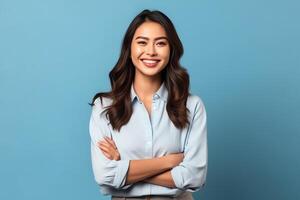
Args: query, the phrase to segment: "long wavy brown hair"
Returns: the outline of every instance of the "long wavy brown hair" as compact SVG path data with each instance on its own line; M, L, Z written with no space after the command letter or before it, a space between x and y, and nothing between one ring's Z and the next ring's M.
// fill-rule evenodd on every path
M126 124L127 124L130 119L133 112L131 97L131 86L133 82L135 74L135 67L132 62L130 57L131 49L131 44L135 31L140 25L146 21L152 21L160 24L165 29L170 47L170 57L167 66L160 72L162 78L168 91L168 99L166 107L167 112L170 119L177 128L182 129L186 127L190 123L188 119L188 114L189 110L186 106L187 99L190 94L189 91L189 76L186 69L180 65L179 61L184 52L182 44L172 22L166 15L159 11L144 10L136 16L130 24L123 39L120 56L113 69L110 71L109 76L112 90L108 92L98 93L93 97L92 103L88 103L93 107L95 101L99 96L102 104L102 97L106 97L112 99L112 104L104 108L107 108L102 112L106 112L106 116L114 130L120 131L121 127Z

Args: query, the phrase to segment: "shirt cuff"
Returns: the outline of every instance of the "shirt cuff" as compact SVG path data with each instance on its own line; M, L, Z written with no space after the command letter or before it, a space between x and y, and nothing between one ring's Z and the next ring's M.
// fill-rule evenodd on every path
M114 179L113 185L117 186L116 187L116 188L120 188L124 186L126 182L127 173L129 166L129 161L131 160L119 160L116 168L116 175Z
M176 166L178 167L174 167L171 171L171 175L175 184L175 185L178 189L182 189L184 180L182 180L182 176L180 175L180 171L179 167L181 166Z

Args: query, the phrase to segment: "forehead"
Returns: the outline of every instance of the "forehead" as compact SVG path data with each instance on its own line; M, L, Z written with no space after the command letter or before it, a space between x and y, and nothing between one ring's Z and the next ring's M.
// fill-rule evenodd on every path
M134 36L134 38L141 36L151 38L159 37L163 36L167 37L165 30L161 25L155 22L148 21L143 23L136 29Z

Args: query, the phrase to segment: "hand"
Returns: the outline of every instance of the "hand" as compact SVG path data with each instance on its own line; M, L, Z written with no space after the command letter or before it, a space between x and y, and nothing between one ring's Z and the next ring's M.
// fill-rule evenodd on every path
M184 157L184 153L174 153L176 154L172 154L166 155L166 157L171 166L171 168L172 168L178 165L183 161Z
M107 137L105 137L104 140L98 142L97 146L99 147L102 152L108 159L113 160L120 160L120 155L116 146L113 140Z

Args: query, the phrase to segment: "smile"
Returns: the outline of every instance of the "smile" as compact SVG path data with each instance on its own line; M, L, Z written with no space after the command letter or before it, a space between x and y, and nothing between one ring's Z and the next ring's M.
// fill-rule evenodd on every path
M141 59L141 60L145 66L150 67L155 67L160 61L161 60L155 59Z

